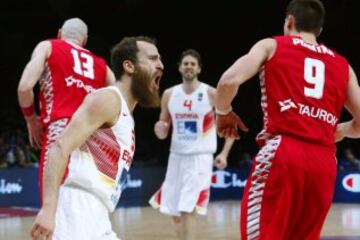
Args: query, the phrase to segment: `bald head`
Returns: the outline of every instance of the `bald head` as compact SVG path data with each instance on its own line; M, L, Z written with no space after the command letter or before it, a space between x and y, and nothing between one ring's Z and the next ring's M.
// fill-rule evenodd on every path
M65 21L61 29L61 38L64 39L72 39L77 40L80 44L84 45L86 41L88 32L87 30L87 26L81 19L77 18L72 18Z

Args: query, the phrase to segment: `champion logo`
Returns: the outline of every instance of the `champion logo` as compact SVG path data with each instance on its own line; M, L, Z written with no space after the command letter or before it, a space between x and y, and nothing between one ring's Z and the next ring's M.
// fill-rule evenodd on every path
M348 191L358 193L360 192L360 174L349 174L344 177L342 181L343 187Z
M280 108L281 106L280 112L283 112L290 109L291 108L297 108L297 107L294 102L290 99L286 99L288 100L280 101L279 102Z

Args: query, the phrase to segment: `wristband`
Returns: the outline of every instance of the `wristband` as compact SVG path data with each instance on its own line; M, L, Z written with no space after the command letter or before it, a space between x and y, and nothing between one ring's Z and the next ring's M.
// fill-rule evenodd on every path
M34 114L35 110L34 104L33 102L30 106L26 107L21 107L21 111L24 117L28 117Z
M219 115L225 115L229 114L232 110L232 106L228 106L230 107L225 110L220 110L216 108L215 111L216 114Z

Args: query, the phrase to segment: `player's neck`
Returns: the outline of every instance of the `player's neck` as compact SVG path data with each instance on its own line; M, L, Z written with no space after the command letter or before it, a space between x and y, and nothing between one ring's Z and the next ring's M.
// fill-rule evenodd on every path
M79 46L81 46L80 42L79 41L75 39L68 38L66 39L62 39L69 42L70 42Z
M183 79L183 83L182 86L185 93L189 94L195 91L199 85L200 83L200 81L196 78L190 81L186 80Z
M131 92L130 84L128 84L124 81L118 81L117 80L116 85L120 90L121 93L125 100L130 111L133 112L134 108L136 107L137 101L134 97Z
M303 32L297 32L291 35L302 37L300 38L302 38L304 42L315 45L318 45L316 37L313 33Z

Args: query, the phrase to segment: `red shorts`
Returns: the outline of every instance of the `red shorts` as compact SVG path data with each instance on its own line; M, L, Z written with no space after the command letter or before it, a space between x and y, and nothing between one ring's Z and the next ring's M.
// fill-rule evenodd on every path
M43 181L43 174L45 165L47 161L48 152L51 146L56 140L60 133L64 130L67 125L69 121L68 117L63 119L60 119L50 123L46 129L44 135L42 143L42 147L40 155L39 166L39 184L40 196L41 206L42 204Z
M242 240L319 240L322 227L333 198L336 174L336 163L335 150L330 148L284 136L275 136L264 145L255 158L254 165L246 185L241 206L241 222L240 224Z

